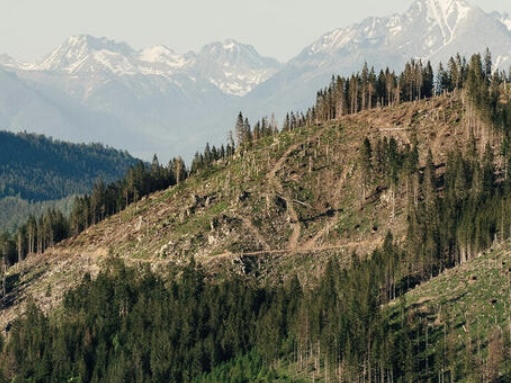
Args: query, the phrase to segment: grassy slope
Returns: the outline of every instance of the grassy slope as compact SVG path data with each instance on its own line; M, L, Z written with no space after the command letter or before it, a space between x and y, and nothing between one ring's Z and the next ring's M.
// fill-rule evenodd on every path
M475 371L463 371L463 359L469 354L476 362L478 372L488 370L492 358L488 355L490 347L497 352L502 362L498 368L507 378L511 377L511 355L508 355L504 344L511 339L511 242L508 241L495 247L477 258L445 272L406 294L404 298L407 316L416 319L428 327L430 347L429 351L425 351L424 356L435 351L447 357L450 347L456 354L457 363L446 363L443 377L448 377L451 369L456 369L461 376L466 376ZM392 306L396 307L399 302L393 302L389 311L395 315ZM424 331L419 337L424 341L425 337Z

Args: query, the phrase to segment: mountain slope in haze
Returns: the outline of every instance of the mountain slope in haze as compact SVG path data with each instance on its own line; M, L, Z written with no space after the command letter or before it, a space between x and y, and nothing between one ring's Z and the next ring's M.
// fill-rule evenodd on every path
M94 112L68 95L66 91L47 84L39 78L23 77L8 69L0 68L0 83L2 91L0 93L0 121L3 128L17 132L29 131L55 137L59 139L74 142L98 142L116 144L122 148L128 143L136 141L136 136L125 129L120 120L111 114L100 112ZM56 76L48 75L54 81ZM119 137L113 142L112 137ZM57 76L58 82L63 81ZM32 72L25 72L26 75Z

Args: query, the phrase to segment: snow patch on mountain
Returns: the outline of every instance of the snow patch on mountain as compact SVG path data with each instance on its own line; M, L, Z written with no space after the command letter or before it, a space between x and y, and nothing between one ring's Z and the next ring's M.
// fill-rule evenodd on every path
M511 16L508 14L506 13L501 15L500 20L501 21L503 25L505 25L507 29L511 32Z
M210 79L210 82L216 86L226 94L237 96L242 96L250 92L254 87L268 79L276 71L272 70L253 70L245 73L235 72L230 72L226 70L219 76L215 76Z
M311 55L322 52L327 52L335 50L343 47L347 45L351 42L355 42L356 34L356 30L351 28L345 29L339 29L332 32L323 36L320 40L316 42L311 46L309 50L309 54Z
M177 58L181 58L181 56L177 54L172 50L165 46L161 45L141 50L138 56L141 61L153 63L157 63L173 61Z
M460 22L466 18L471 8L465 1L455 0L427 0L425 5L428 13L428 17L440 28L444 41L444 43L448 43L452 38L456 31L456 29Z
M159 75L169 78L174 74L185 71L193 66L195 55L191 54L184 55L178 54L169 48L161 45L141 50L136 57L137 63L136 63L138 71L142 74L147 75Z

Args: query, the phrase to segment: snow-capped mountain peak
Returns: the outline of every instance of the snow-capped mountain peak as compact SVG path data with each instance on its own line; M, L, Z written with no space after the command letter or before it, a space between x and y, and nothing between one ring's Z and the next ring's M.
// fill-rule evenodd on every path
M248 93L257 85L265 81L281 67L280 63L274 59L263 57L259 55L253 46L240 43L234 40L230 39L222 42L217 42L209 44L203 47L197 55L196 60L196 70L204 77L210 79L209 81L224 92L231 95L242 96Z
M175 59L178 55L171 49L163 45L160 45L142 50L139 54L140 60L148 62L161 62Z
M416 56L425 57L446 44L453 39L459 27L469 16L473 8L465 0L416 0L404 14L397 14L387 17L370 17L359 23L327 33L301 53L303 57L321 54L329 56L338 52L358 52L362 49L380 49L387 46L398 46L407 56L412 57ZM415 46L410 42L422 39L423 45Z
M98 84L106 84L115 77L140 75L163 77L162 81L171 83L178 86L184 81L201 82L206 88L214 85L221 91L229 95L243 96L257 85L266 80L281 67L276 60L263 57L250 45L245 45L233 40L209 44L202 48L199 53L190 52L186 54L179 54L164 45L159 45L137 51L126 44L103 38L98 38L88 35L80 35L68 38L65 42L55 49L39 63L25 64L19 63L8 57L0 57L0 65L7 68L30 71L35 74L49 72L60 73L64 76L72 75L78 83L76 94L89 96ZM92 87L82 84L86 82L96 84Z
M198 54L198 60L201 61L215 62L216 64L220 64L226 67L248 67L255 68L278 67L279 63L274 59L262 57L252 45L242 44L233 39L229 39L222 42L214 42L203 47Z
M118 56L128 57L134 54L133 49L126 44L117 42L106 38L98 38L88 35L71 36L69 39L49 54L41 63L33 65L30 69L35 70L65 71L70 72L74 71L86 60L98 52L100 61L102 61L113 55Z

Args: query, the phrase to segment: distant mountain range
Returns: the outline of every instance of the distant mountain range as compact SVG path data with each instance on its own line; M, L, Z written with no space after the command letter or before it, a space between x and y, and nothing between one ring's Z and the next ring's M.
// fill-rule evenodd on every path
M285 64L259 55L253 47L231 40L209 44L199 51L181 55L162 45L137 51L126 44L86 35L71 37L38 63L21 63L6 55L0 56L0 127L14 131L25 130L46 134L61 139L84 142L97 141L127 150L148 160L156 152L163 161L180 154L188 159L208 141L214 144L225 143L228 130L233 128L237 112L241 110L253 120L274 113L280 120L286 111L305 109L312 104L314 91L328 84L333 73L347 75L360 69L365 61L398 70L411 58L431 60L434 66L459 52L464 55L491 50L495 67L508 68L511 64L511 17L496 12L486 13L463 0L415 0L405 13L381 18L368 18L359 23L327 33Z

